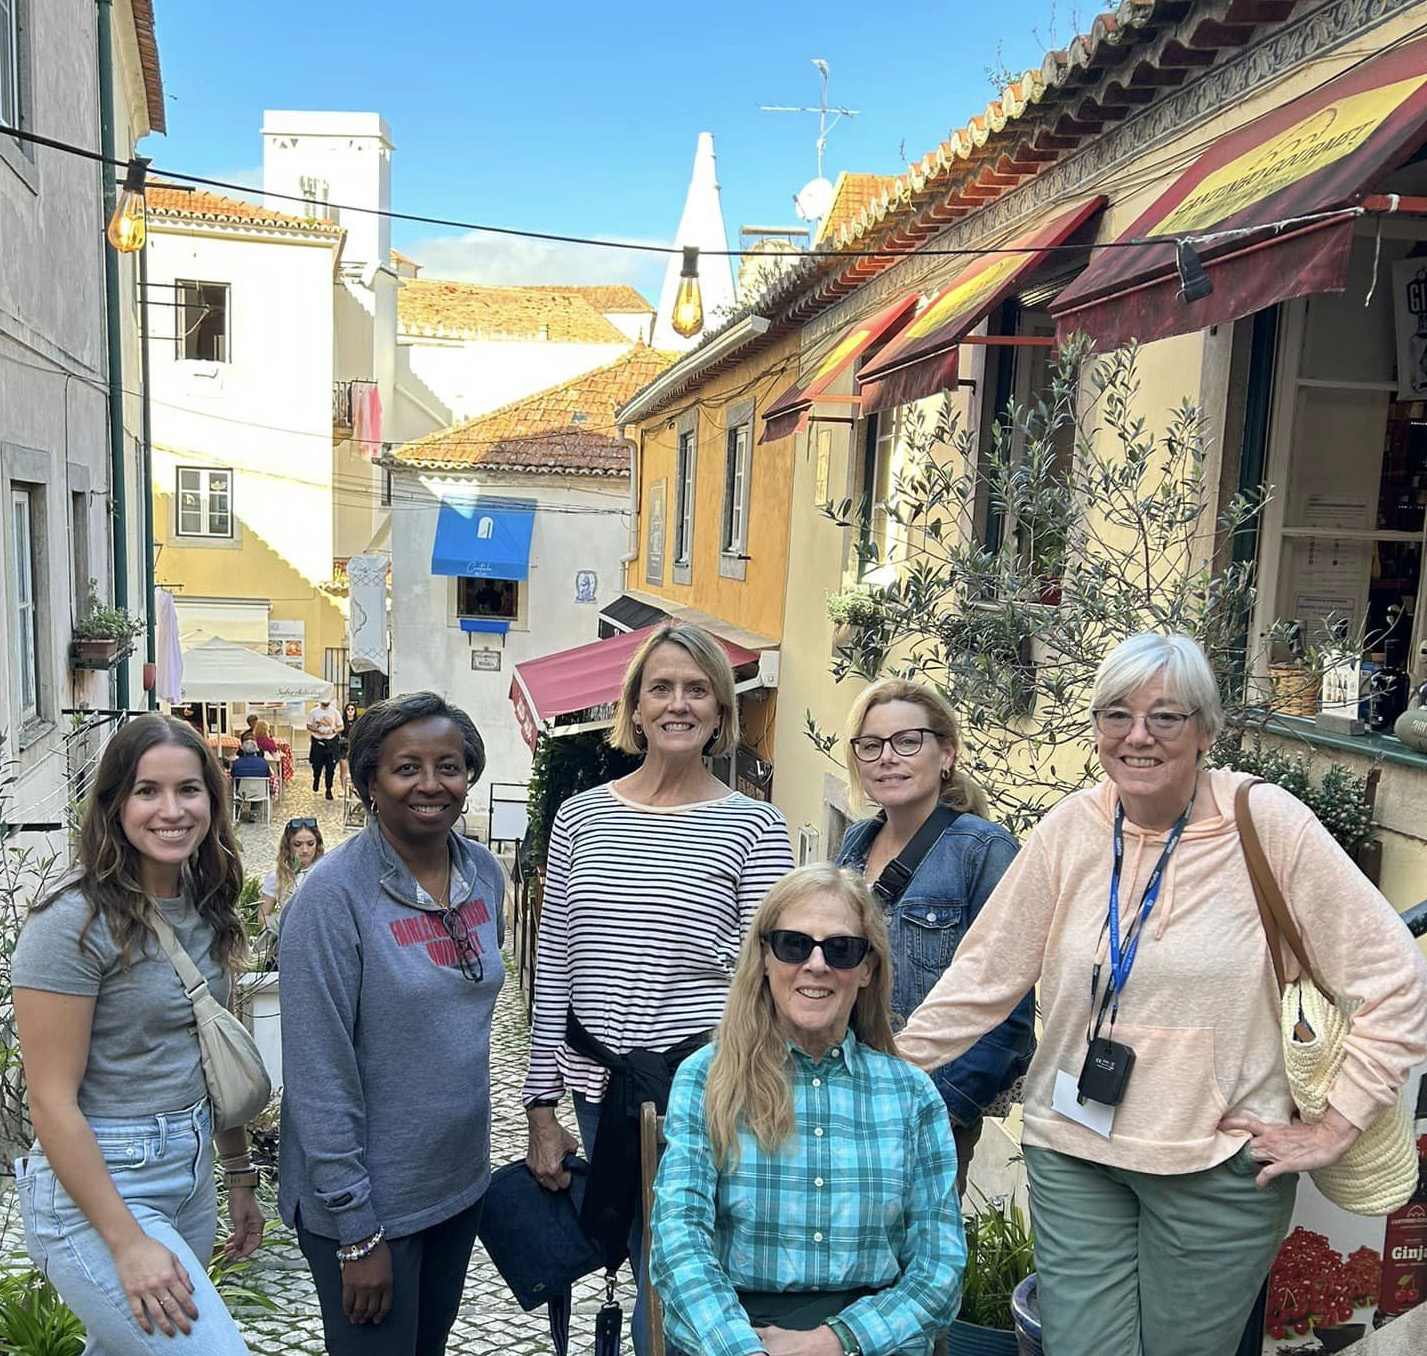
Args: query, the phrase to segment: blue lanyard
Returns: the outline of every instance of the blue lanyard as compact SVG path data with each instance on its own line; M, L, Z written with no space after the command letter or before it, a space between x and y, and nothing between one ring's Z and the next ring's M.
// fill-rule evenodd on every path
M1112 873L1110 881L1107 925L1110 939L1110 976L1094 1028L1097 1036L1108 1006L1110 1010L1112 1032L1120 999L1131 973L1144 927L1158 897L1167 863L1179 841L1192 813L1195 800L1192 796L1189 803L1171 828L1164 848L1148 880L1127 942L1121 937L1119 898L1124 856L1123 824L1124 820L1123 806L1117 804L1114 822ZM1097 962L1092 973L1092 1012L1102 966Z

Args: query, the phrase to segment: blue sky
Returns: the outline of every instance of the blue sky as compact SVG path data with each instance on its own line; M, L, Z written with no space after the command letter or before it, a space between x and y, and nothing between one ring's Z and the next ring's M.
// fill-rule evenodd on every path
M962 123L993 95L987 67L1038 65L1046 45L1062 45L1096 13L1047 0L883 4L834 0L818 5L673 6L637 0L601 5L565 1L407 0L403 6L352 0L255 0L236 6L157 0L156 15L170 131L144 144L157 166L258 184L263 109L367 109L382 113L394 132L393 207L429 215L572 234L668 241L676 226L699 131L713 131L731 246L742 224L797 224L790 197L815 171L816 116L760 113L758 103L817 105L818 79L809 59L822 56L831 64L830 102L861 110L831 132L824 169L896 173ZM630 253L525 243L395 223L392 241L435 275L498 282L631 282L656 296L663 258Z

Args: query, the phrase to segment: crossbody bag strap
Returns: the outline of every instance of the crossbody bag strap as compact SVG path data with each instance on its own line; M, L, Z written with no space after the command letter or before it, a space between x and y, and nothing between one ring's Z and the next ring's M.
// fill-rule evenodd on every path
M961 812L939 803L898 855L886 865L873 886L873 891L885 905L895 904L905 891L931 847L944 831L960 817Z
M147 912L146 921L157 937L169 960L178 974L187 996L191 1002L209 992L207 982L179 941L172 927L156 907L150 907Z
M1265 779L1251 778L1240 785L1235 797L1235 814L1241 843L1256 898L1280 992L1285 988L1286 978L1278 940L1285 941L1298 962L1302 974L1308 978L1331 1000L1331 996L1318 980L1309 961L1299 930L1291 915L1266 856L1250 811L1249 792Z

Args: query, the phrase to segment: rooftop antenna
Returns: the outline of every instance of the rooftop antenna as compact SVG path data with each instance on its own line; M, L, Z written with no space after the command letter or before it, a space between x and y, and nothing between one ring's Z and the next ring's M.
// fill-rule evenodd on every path
M760 111L819 114L819 132L816 142L817 173L815 178L795 199L805 220L822 216L822 211L814 212L811 218L803 209L810 204L799 200L809 197L809 190L814 190L811 195L812 205L831 204L831 184L826 185L828 190L814 189L814 185L827 184L823 168L825 147L828 135L843 117L856 117L860 111L842 106L828 106L828 93L829 63L823 58L814 58L811 62L820 74L820 103L818 107L758 105ZM834 115L829 123L829 114Z

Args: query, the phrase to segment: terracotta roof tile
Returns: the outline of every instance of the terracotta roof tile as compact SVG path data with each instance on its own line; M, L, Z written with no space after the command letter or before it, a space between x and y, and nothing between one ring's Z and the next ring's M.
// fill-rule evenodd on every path
M629 468L628 448L616 435L615 412L677 359L677 354L653 350L639 345L609 364L399 448L388 457L394 465L452 469L475 466L501 470L587 474L626 475Z
M843 226L857 220L885 194L896 185L897 176L840 172L834 190L834 197L828 212L820 224L817 236L813 243L814 248L827 238L834 237Z
M419 278L404 279L398 298L399 330L405 333L449 334L502 339L542 339L550 342L626 344L629 340L579 292L529 287L500 286Z
M145 194L148 213L152 216L176 220L185 218L240 225L257 225L317 235L340 236L341 230L337 223L327 218L312 218L276 211L245 201L200 190L189 191L172 185L150 181Z
M587 285L583 286L541 286L531 290L581 295L602 315L645 313L653 314L656 308L631 285Z

